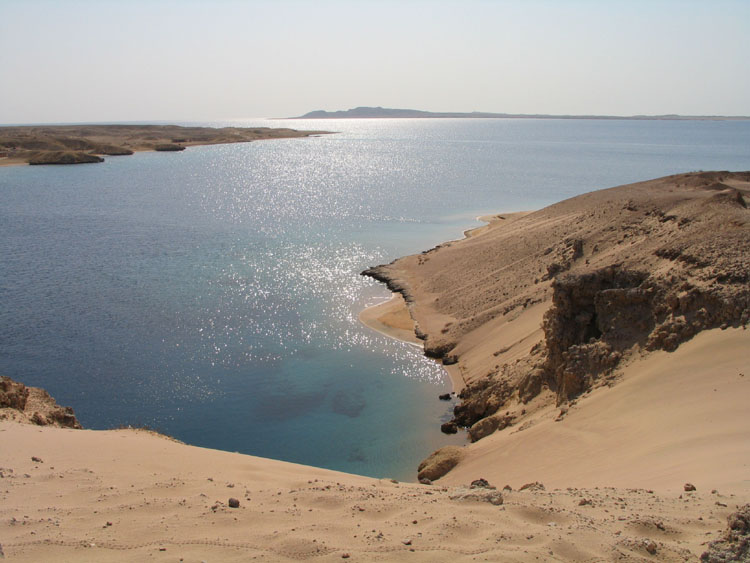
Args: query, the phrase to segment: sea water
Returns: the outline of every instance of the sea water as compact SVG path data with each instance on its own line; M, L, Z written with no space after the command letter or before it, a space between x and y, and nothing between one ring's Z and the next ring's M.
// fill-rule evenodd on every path
M438 447L464 439L441 435L438 425L449 418L451 405L436 398L451 388L440 365L423 357L419 348L387 338L361 325L356 316L365 306L387 299L384 287L358 274L365 268L457 238L482 214L533 209L591 190L697 169L750 169L750 121L467 120L251 121L233 123L337 131L328 136L190 148L180 153L149 153L107 158L104 164L0 168L0 373L47 390L62 404L73 406L82 424L90 429L145 424L189 443L380 477L414 478L416 463Z

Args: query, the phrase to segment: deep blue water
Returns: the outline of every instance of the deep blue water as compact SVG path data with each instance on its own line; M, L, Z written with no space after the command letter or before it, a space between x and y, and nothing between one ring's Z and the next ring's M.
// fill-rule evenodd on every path
M361 270L457 237L483 213L537 208L594 189L692 170L750 170L750 122L543 120L376 120L263 122L256 120L245 124L333 130L340 133L325 137L191 148L181 153L142 153L127 157L109 157L104 164L67 167L0 167L0 373L49 390L61 404L73 406L85 427L106 428L124 424L150 425L189 443L382 477L414 478L417 461L452 439L439 434L439 422L449 416L449 406L435 398L450 387L440 367L421 356L418 348L383 337L358 324L357 315L364 306L388 297L383 287L358 275Z

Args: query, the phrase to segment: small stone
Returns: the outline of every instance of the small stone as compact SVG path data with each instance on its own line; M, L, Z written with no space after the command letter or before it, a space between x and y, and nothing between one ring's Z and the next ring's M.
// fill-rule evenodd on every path
M441 432L445 433L446 434L456 434L458 430L458 428L455 422L451 421L449 422L443 423L441 426Z
M657 546L655 542L651 541L650 541L646 543L645 548L648 553L652 555L656 554L657 550Z
M401 542L405 545L408 546L412 544L412 540L410 539L406 539Z
M498 506L503 504L504 500L501 493L500 493L496 491L487 495L487 502L488 502L493 505Z
M439 400L446 401L450 400L451 396L450 393L446 393L444 394L440 394L439 396Z
M42 459L36 456L32 456L31 458L33 462L40 463L44 463Z
M341 556L342 559L346 559L350 558L350 554L348 553L343 553Z
M495 489L495 487L491 486L487 480L483 478L481 478L471 482L470 487L471 489L480 488L491 489Z
M685 483L684 487L684 491L688 492L695 491L696 491L696 487L691 483Z
M432 481L429 479L425 477L419 479L419 483L425 485L432 485Z
M241 502L237 499L232 497L233 498L229 498L228 502L228 506L231 508L239 508Z
M588 505L592 505L592 501L589 499L583 498L579 501L578 505L581 506Z

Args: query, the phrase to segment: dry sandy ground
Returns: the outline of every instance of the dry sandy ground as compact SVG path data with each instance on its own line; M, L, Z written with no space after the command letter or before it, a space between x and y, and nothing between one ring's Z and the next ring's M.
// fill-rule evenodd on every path
M376 480L253 457L186 446L146 432L130 430L94 431L39 427L7 421L0 423L0 542L7 561L286 561L312 559L319 561L509 561L694 560L726 525L726 516L749 498L747 493L720 488L711 493L710 479L699 478L696 492L684 493L681 481L663 489L595 487L593 483L606 482L601 476L586 487L518 491L523 480L507 479L515 491L504 491L502 506L485 501L495 493L450 486L429 486ZM239 509L227 506L230 496L240 500ZM633 483L644 484L649 480L634 473Z
M563 409L551 406L536 413L516 426L495 433L471 445L461 463L437 483L454 485L480 473L492 482L540 481L552 487L580 487L603 486L650 488L668 493L679 493L684 483L691 482L701 491L716 489L735 492L748 498L750 490L750 330L731 329L703 331L673 352L657 351L623 369L620 374L621 381L594 390Z

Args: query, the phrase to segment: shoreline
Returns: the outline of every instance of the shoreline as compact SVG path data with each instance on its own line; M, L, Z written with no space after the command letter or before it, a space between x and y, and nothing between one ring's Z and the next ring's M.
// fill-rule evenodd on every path
M358 320L367 327L395 340L418 346L424 350L424 341L418 337L418 327L410 313L408 304L402 293L398 291L391 291L391 298L384 302L369 306L362 310L358 316ZM531 211L521 211L506 213L495 213L479 216L475 219L487 224L463 230L463 238L455 239L441 243L437 248L455 242L478 237L492 229L496 224L505 224L521 218L531 213ZM443 368L450 378L453 392L457 395L463 390L467 383L459 368L454 365L442 363Z
M408 308L401 294L392 292L390 299L367 307L359 313L358 320L367 327L390 338L422 348L424 343L416 337L414 331L414 323L408 313Z
M332 133L327 131L304 131L286 128L250 127L187 127L172 125L121 125L95 124L91 125L12 126L0 126L0 159L0 167L28 164L43 165L81 164L103 162L102 156L127 156L139 152L178 152L192 146L203 146L217 144L229 144L262 140L314 137Z
M450 483L469 476L462 465L502 479L504 464L513 464L503 450L511 435L536 425L546 417L561 423L573 406L590 404L588 396L604 386L617 389L660 351L676 352L706 330L745 326L750 320L750 290L746 280L750 259L746 250L750 234L750 172L699 172L677 175L591 192L530 213L491 215L492 223L466 232L466 237L362 272L404 296L426 355L449 365L452 381L465 381L450 427L467 429L472 443L459 454L447 447L425 460L421 474ZM703 363L705 351L693 359L703 378L710 377L710 363ZM709 396L697 394L684 401L720 401ZM750 449L738 446L750 464ZM720 403L711 405L717 415L723 411ZM736 367L750 369L747 358ZM557 457L562 458L571 453L564 447ZM669 391L676 397L681 392L677 385ZM480 465L466 463L473 458L482 459ZM742 346L729 347L736 356ZM721 481L721 469L714 479ZM717 336L719 343L728 333Z
M460 562L477 560L694 560L710 549L728 560L746 558L750 530L728 532L727 521L750 520L750 418L746 417L750 396L748 250L750 235L750 172L684 174L591 193L510 220L500 219L477 234L367 271L397 295L360 313L408 334L416 326L431 357L449 361L467 383L457 415L474 443L440 449L419 467L424 484L377 479L181 444L138 429L99 431L58 428L38 416L45 427L14 422L0 409L3 497L0 553L14 561L65 560L110 562L136 559L245 561L251 558L278 560Z
M408 307L401 293L392 293L391 298L384 302L367 307L359 314L358 319L363 325L387 337L424 349L424 342L416 337L415 324L408 311ZM454 394L458 394L465 387L465 382L459 371L450 365L440 364L451 381L451 389Z

